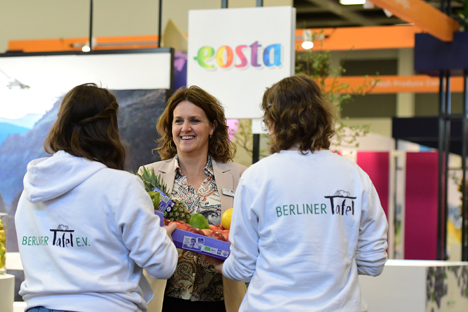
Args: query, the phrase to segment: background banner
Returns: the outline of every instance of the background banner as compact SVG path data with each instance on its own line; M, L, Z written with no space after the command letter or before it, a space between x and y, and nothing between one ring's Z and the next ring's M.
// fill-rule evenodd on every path
M284 78L294 74L295 9L291 7L270 7L266 8L257 8L198 10L189 11L189 29L187 75L187 85L197 85L218 98L224 106L227 118L261 118L262 114L260 106L263 94L266 88Z

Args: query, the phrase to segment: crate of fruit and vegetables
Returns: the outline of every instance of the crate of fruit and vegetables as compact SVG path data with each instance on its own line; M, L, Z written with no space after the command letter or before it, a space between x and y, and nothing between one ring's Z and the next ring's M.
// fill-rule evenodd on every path
M137 174L143 181L145 188L153 202L155 213L160 216L161 221L161 225L168 225L174 222L177 224L177 228L173 233L172 237L176 247L198 253L212 256L223 260L227 258L230 252L229 233L230 220L232 212L232 208L222 214L222 224L218 225L210 225L205 217L201 214L197 214L191 215L185 205L181 202L168 196L167 188L160 175L156 176L154 170L148 170L143 167L142 172Z

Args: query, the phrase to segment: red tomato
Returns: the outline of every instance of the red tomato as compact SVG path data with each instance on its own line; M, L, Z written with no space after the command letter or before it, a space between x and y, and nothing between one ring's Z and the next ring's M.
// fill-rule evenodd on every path
M187 228L187 231L190 232L198 234L205 236L204 232L201 230L197 228L191 226L188 230Z
M220 224L216 224L218 225L213 225L214 229L212 230L216 231L220 231L224 230L223 226ZM210 227L211 229L211 226Z
M212 231L217 231L218 229L215 225L211 225L211 223L209 226Z
M208 229L202 229L203 233L207 236L209 236L213 231L214 230Z
M222 241L227 241L221 232L215 231L213 231L208 237L214 238Z
M194 227L186 223L183 225L183 229L186 231L192 231L190 230L195 229Z
M188 230L191 226L188 224L182 221L176 220L177 221L169 222L168 226L169 225L174 223L176 224L178 229L184 230Z

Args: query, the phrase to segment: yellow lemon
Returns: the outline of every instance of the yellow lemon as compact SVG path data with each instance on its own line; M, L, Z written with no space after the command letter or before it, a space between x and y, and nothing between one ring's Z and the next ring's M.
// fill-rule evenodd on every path
M233 211L233 208L229 208L223 213L221 219L221 223L224 229L228 229L229 231L231 224L232 215Z

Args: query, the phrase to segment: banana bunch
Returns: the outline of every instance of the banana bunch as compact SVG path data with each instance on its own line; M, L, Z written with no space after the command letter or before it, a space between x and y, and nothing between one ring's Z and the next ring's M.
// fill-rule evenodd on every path
M0 220L0 268L1 268L5 267L6 259L6 247L5 249L6 241L6 236L2 220Z

